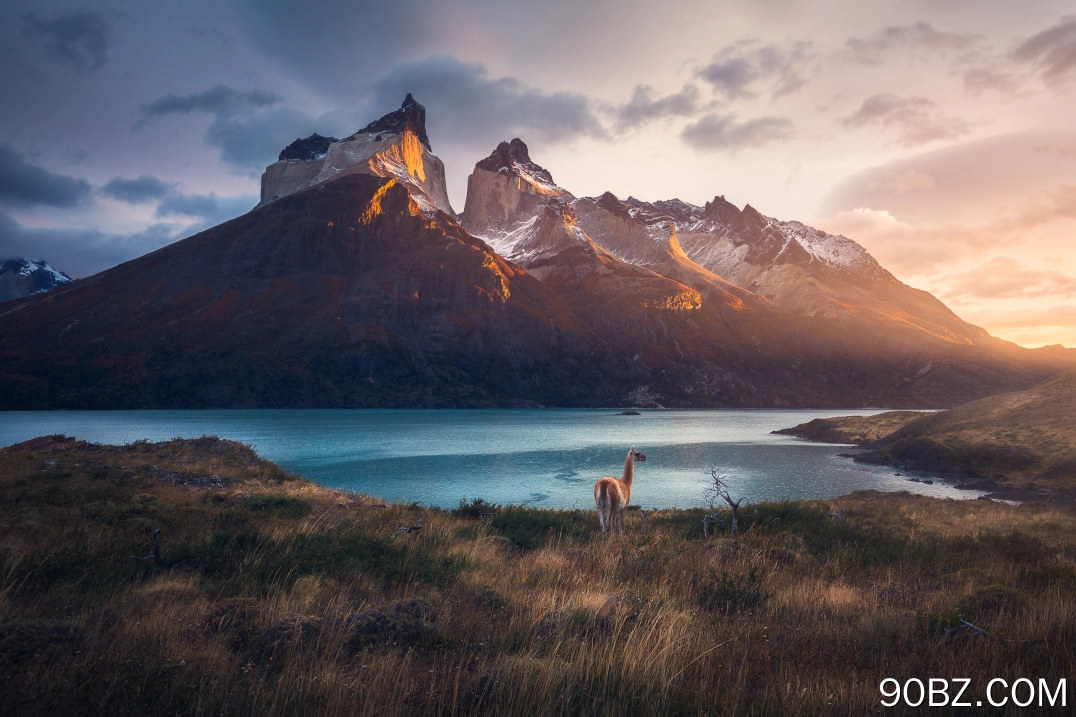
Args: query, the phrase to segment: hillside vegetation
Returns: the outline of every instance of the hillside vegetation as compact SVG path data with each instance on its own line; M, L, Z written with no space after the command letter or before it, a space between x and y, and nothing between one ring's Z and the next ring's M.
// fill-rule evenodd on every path
M924 416L924 412L912 411L891 411L868 416L849 416L813 419L812 421L789 428L772 431L776 434L797 435L812 441L863 445L879 440L916 419Z
M1054 487L1076 488L1076 371L1069 371L1025 390L1003 394L962 405L950 410L918 418L878 442L876 450L882 456L929 466L936 464L952 465L967 475L1021 479L1025 481L1044 480Z
M318 487L261 460L247 446L211 438L104 447L51 436L0 451L0 712L8 714L377 714L857 714L878 711L881 678L969 677L980 699L990 678L1070 678L1076 665L1076 513L1061 508L865 493L827 502L765 503L745 512L740 535L731 539L726 522L715 525L720 537L703 540L700 511L629 512L625 538L601 538L594 512L498 508L474 500L453 511L398 505ZM153 559L152 534L159 529L159 559ZM962 618L987 632L962 627Z
M780 432L818 441L853 442L872 450L855 458L860 461L885 463L905 468L941 472L954 472L981 480L968 485L1000 491L998 497L1072 501L1076 491L1076 371L1068 371L1023 391L1001 394L937 413L891 412L874 416L819 419Z

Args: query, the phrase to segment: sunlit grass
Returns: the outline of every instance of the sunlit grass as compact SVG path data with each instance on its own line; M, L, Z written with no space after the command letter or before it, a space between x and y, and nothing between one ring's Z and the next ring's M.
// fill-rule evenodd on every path
M713 714L864 713L879 709L878 684L883 677L970 677L983 686L992 677L1057 679L1071 674L1076 633L1076 514L1066 509L864 493L833 501L770 503L746 511L736 539L719 523L716 538L702 540L702 511L653 511L646 531L638 511L629 511L624 539L602 539L594 512L507 509L472 503L454 511L384 504L379 500L325 489L290 476L239 444L207 438L116 447L58 444L0 451L0 692L7 696L2 710L34 715L79 712L115 714ZM946 635L956 619L967 619L998 637ZM131 558L149 556L153 528L161 529L161 563ZM396 536L399 526L415 524L421 512L423 528Z

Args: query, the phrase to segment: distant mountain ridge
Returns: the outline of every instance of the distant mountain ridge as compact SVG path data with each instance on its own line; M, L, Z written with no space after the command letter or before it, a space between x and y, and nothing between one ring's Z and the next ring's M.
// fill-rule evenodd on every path
M44 260L31 260L24 257L0 261L0 302L21 298L48 291L73 281L68 275L55 269Z
M409 95L400 107L343 140L317 135L292 143L262 176L262 203L248 214L47 295L14 301L0 308L0 373L6 381L0 408L519 406L782 407L888 406L942 407L1030 385L1074 363L1063 353L1022 350L961 321L937 300L898 282L853 242L716 200L701 208L676 200L649 204L608 194L580 200L559 186L519 139L502 143L474 167L463 212L458 218L448 200L443 163L430 151L425 109Z

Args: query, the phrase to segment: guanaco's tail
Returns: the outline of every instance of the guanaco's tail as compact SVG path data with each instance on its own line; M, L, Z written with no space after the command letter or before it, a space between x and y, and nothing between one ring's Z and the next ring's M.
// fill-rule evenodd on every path
M599 481L595 488L595 502L601 528L604 533L606 527L606 523L611 514L611 502L609 494L609 487L606 481Z

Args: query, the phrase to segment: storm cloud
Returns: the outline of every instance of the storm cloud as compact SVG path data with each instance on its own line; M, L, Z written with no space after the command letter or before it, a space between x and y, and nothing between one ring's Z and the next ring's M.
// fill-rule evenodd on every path
M1041 79L1049 87L1058 88L1069 84L1076 69L1076 16L1069 15L1064 17L1054 25L1037 33L1020 43L1012 53L1012 58L1019 62L1033 66L1040 74Z
M7 214L0 212L0 255L7 257L28 257L45 259L56 268L75 278L91 275L166 245L176 240L176 228L165 224L154 224L139 232L127 233L111 233L84 227L39 228L25 226Z
M943 113L933 101L918 96L902 97L892 93L880 93L867 98L856 111L840 120L843 126L853 128L875 125L895 129L899 143L905 146L918 146L934 140L958 138L971 130L967 122Z
M118 177L111 180L101 187L99 191L104 196L129 204L139 204L157 200L176 190L177 184L173 182L167 182L156 177L147 175L142 175L135 179L130 179Z
M43 21L32 11L23 16L23 35L41 41L50 55L67 63L77 71L83 72L97 70L107 62L111 28L99 12L76 12Z
M398 64L374 85L371 117L394 110L409 91L427 108L429 117L438 119L428 127L432 138L483 146L490 143L492 137L529 137L548 143L557 143L584 137L606 137L607 132L597 117L591 100L584 94L569 92L546 92L512 77L492 78L483 64L466 62L452 56L431 56L406 61Z
M201 223L209 227L236 217L249 211L258 201L258 196L221 197L214 193L207 194L176 194L165 198L156 206L155 215L160 218L175 217L190 217L199 219Z
M791 120L781 117L763 117L751 119L742 122L738 120L735 114L708 113L695 122L688 125L681 132L681 139L694 149L701 151L710 151L725 150L732 151L761 146L787 139L792 133L794 126Z
M636 85L630 99L624 104L617 107L614 114L618 130L624 131L636 128L656 120L668 117L691 117L699 111L700 95L698 88L688 83L677 93L662 96L650 85Z
M167 94L141 106L142 117L135 127L141 127L156 117L172 114L187 114L198 112L219 116L230 116L252 112L258 109L282 102L283 98L271 91L263 90L240 91L225 85L220 84L201 92L185 95Z
M745 40L724 48L714 55L710 63L698 69L696 75L710 84L716 92L730 99L753 96L764 87L775 98L797 91L806 83L805 66L814 56L813 45L808 42L797 42L786 48L776 45L758 46L754 40Z
M285 100L275 92L260 89L241 91L225 85L217 85L207 90L187 95L167 94L141 106L142 117L134 126L141 129L157 118L170 115L205 114L213 118L205 133L204 140L207 145L218 149L222 161L238 172L253 175L259 174L265 166L275 160L281 149L295 136L305 136L320 128L316 119L299 110L278 105Z
M967 50L983 40L982 36L974 33L947 32L935 29L929 22L919 21L913 24L886 27L865 38L853 37L848 39L847 44L853 58L860 63L871 65L880 65L889 52L899 49L909 49L933 54Z
M60 207L72 207L81 203L91 194L91 186L87 181L66 175L53 173L42 167L29 163L23 155L17 152L8 144L0 144L0 204L10 207L25 208L37 205Z

